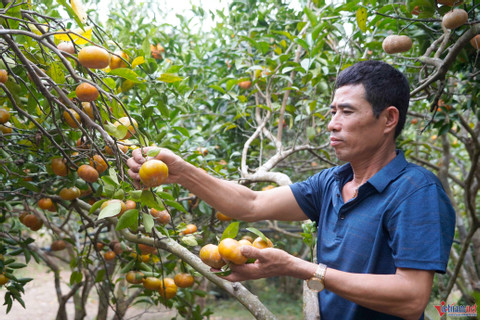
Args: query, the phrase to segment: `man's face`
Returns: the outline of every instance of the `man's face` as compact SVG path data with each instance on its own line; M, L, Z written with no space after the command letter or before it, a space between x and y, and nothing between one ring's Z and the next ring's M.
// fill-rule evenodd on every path
M384 117L376 118L373 112L371 104L365 98L365 90L362 84L357 85L347 85L337 89L332 103L330 107L331 111L331 119L328 125L328 129L330 132L330 144L334 149L339 160L350 162L368 161L373 156L381 150L386 141Z

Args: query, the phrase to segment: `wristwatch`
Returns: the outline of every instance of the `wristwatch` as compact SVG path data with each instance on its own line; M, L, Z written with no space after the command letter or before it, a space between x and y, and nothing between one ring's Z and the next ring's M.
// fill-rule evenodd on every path
M327 266L324 264L320 263L317 268L312 278L311 278L307 280L307 284L308 288L314 291L318 292L322 291L325 287L324 283L325 273L326 275Z

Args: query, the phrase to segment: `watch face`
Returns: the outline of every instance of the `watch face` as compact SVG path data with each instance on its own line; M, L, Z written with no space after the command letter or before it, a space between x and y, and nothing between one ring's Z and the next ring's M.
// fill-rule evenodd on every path
M324 285L321 280L317 278L312 278L314 279L310 279L307 281L307 285L311 290L316 291L318 292L323 290L324 289Z

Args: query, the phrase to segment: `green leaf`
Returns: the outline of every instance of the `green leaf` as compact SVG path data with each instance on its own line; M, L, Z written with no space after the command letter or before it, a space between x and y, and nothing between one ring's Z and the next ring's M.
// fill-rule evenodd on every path
M99 216L98 215L98 220L104 219L105 218L112 217L118 215L121 211L121 203L118 201L111 201L113 202L109 203L106 207L101 210Z
M131 270L132 270L133 267L136 262L133 258L132 260L121 269L120 273L126 273Z
M175 201L166 199L164 201L166 205L167 205L185 213L188 213L186 209L179 203Z
M198 245L198 243L194 235L188 235L181 238L181 242L186 245L189 246L193 247Z
M104 125L107 132L111 135L118 139L123 139L127 133L128 131L128 127L121 124L117 126L115 126L111 123L107 121L108 122Z
M128 80L130 80L135 83L142 83L143 81L139 79L139 75L134 71L128 68L119 68L112 70L107 74L114 76L118 76Z
M101 269L99 270L98 270L95 280L96 284L97 283L104 281L105 277L106 271L105 269Z
M209 87L224 94L226 93L224 89L221 87L217 85L210 85Z
M246 229L246 230L253 233L259 237L261 237L264 241L268 243L268 238L259 230L255 228L251 227L247 228Z
M122 215L121 215L115 228L116 231L133 226L137 223L138 219L138 215L139 213L138 209L133 209L125 211Z
M73 271L70 277L70 284L72 285L81 282L83 278L83 274L81 272L77 271Z
M238 235L239 229L239 222L237 221L230 223L224 231L222 235L221 240L225 239L226 238L234 238Z
M14 269L19 269L24 268L28 265L22 263L16 262L18 263L12 263L8 265L8 267Z
M157 80L168 83L172 83L181 81L185 78L183 78L177 75L168 73L163 73L165 74L161 74L161 75Z
M164 210L164 209L163 205L156 201L154 194L151 191L147 190L143 190L140 202L141 200L142 205L144 205L150 208L154 208L158 210Z
M150 233L154 225L154 221L152 215L148 213L143 213L143 224L146 232L149 233Z
M304 7L304 12L307 16L313 28L314 27L315 27L317 23L317 19L313 11L307 7Z
M356 12L356 17L357 23L361 31L365 33L367 30L366 21L367 23L367 9L363 7L360 7Z
M161 149L159 148L153 148L149 150L148 150L146 154L149 157L156 157L159 153Z

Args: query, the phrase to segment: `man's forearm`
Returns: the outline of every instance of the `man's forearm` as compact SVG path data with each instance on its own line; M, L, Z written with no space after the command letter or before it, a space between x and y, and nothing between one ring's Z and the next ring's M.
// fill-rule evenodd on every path
M385 313L395 315L407 319L419 319L429 299L433 280L433 271L428 271L408 269L397 269L397 273L389 275L367 274L360 274L344 272L328 268L325 278L325 283L326 289L337 294L342 297L370 309Z

